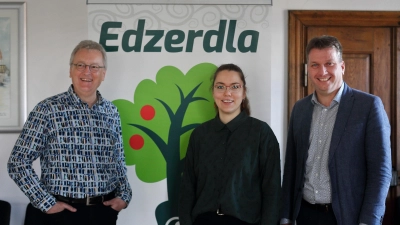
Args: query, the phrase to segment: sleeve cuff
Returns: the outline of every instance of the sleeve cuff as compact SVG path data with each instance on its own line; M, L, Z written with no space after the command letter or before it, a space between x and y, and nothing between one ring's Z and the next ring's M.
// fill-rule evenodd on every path
M57 201L56 200L53 196L49 195L48 197L44 199L40 202L31 201L33 202L31 202L34 207L37 208L43 212L46 212L55 205Z

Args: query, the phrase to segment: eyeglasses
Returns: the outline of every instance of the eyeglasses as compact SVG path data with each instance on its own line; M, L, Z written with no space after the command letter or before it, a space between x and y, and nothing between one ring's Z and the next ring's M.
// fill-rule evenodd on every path
M241 90L242 86L243 85L237 84L233 84L229 86L227 86L220 84L216 84L215 86L214 84L214 89L216 92L223 93L228 90L230 90L230 92L235 93L239 92Z
M71 64L75 66L78 71L83 71L87 68L85 67L89 67L89 71L94 73L99 71L101 68L105 68L105 66L100 66L96 64L87 65L83 63L78 63L74 64Z

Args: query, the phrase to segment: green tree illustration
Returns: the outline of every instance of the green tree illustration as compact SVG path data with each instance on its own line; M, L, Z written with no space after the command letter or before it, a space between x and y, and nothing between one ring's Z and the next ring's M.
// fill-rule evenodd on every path
M156 182L166 178L167 186L168 200L159 204L155 212L158 225L172 224L178 220L178 206L179 188L184 159L190 135L194 128L200 124L215 117L214 101L210 90L211 82L210 78L216 69L215 65L208 63L201 63L191 68L185 76L178 68L171 66L166 66L157 71L156 82L146 79L140 82L135 90L133 102L122 99L113 101L120 113L126 161L127 165L135 165L137 177L144 182Z

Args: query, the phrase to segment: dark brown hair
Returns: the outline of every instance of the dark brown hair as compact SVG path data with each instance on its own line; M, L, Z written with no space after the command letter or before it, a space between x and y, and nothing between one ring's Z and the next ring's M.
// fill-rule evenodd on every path
M319 49L331 48L335 48L337 53L338 59L340 61L342 61L342 46L338 39L335 37L333 36L323 35L321 36L312 38L308 44L306 48L306 51L307 63L309 59L309 54L311 50L316 48Z
M243 89L246 94L246 96L243 100L241 104L241 111L243 111L248 115L250 115L250 108L249 101L247 95L247 90L245 77L243 72L240 67L234 64L221 64L223 65L219 66L211 78L211 90L213 90L215 80L218 75L218 73L225 70L230 71L234 71L238 73L241 80L242 80L243 84ZM217 112L218 114L218 109Z

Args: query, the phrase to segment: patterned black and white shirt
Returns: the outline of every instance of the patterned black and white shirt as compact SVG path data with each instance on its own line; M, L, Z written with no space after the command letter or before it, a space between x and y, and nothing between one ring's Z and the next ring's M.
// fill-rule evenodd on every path
M121 131L120 117L116 107L109 101L105 99L97 91L98 101L91 108L75 94L72 84L68 91L46 99L37 104L30 114L12 151L8 163L8 171L10 176L29 199L34 206L45 212L51 208L57 202L53 195L60 195L73 198L83 198L108 194L115 190L116 196L129 203L132 193L126 174L126 170ZM41 177L36 174L32 167L32 162L40 157Z

